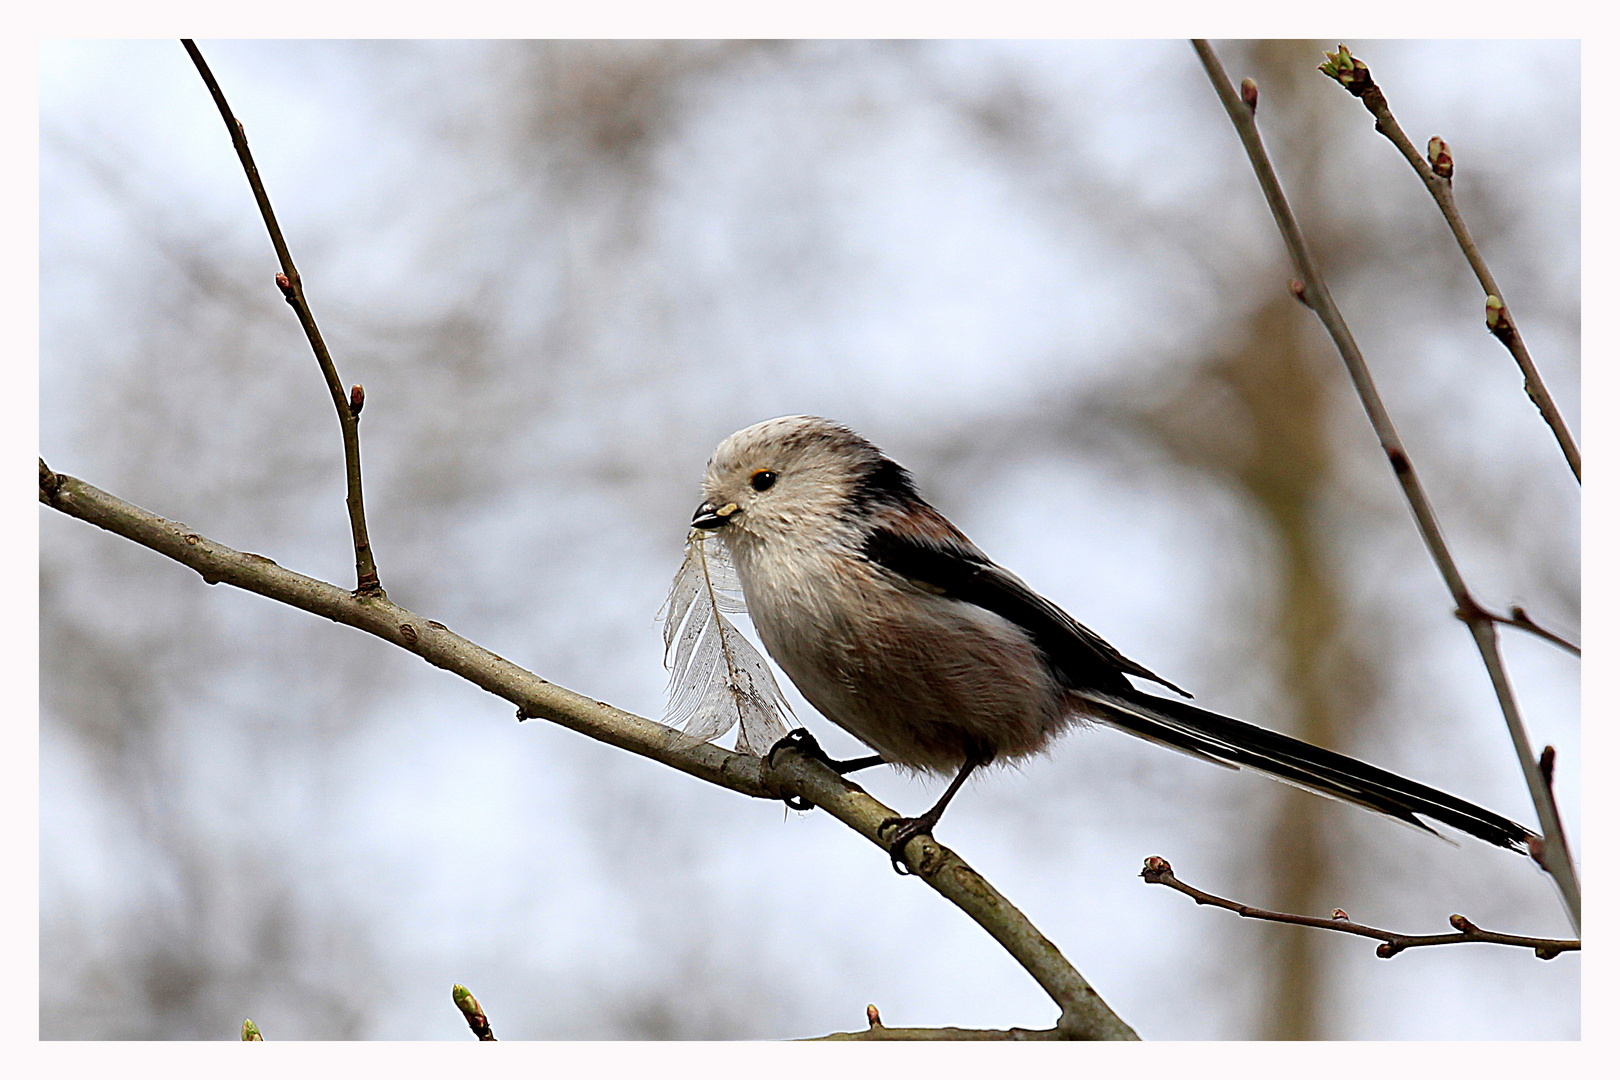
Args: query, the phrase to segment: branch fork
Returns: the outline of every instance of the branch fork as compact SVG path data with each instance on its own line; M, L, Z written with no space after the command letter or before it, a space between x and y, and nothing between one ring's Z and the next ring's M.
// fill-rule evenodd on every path
M385 598L370 546L363 503L358 426L359 407L346 396L336 368L305 297L300 276L283 235L246 140L245 129L233 113L215 77L192 39L183 39L183 45L207 87L224 122L245 173L281 267L275 278L276 285L296 314L328 386L338 414L344 449L347 495L346 500L356 561L356 597Z
M1581 922L1581 889L1552 793L1538 767L1502 658L1493 620L1474 602L1440 528L1439 522L1372 378L1371 372L1314 261L1261 140L1253 111L1242 101L1208 42L1197 38L1192 44L1244 147L1302 285L1304 301L1315 312L1339 352L1358 397L1411 509L1418 531L1476 645L1489 675L1536 811L1544 842L1538 861L1554 879L1577 933ZM1436 194L1460 238L1466 236L1446 182L1437 178L1424 160L1399 131L1365 65L1342 46L1320 69L1362 100L1379 116L1380 130L1398 144ZM1526 352L1521 362L1529 376L1534 370ZM1465 247L1474 263L1478 255L1469 240ZM1570 462L1579 479L1578 451ZM1486 286L1488 294L1500 297L1492 281ZM1549 396L1543 412L1556 415ZM1489 273L1478 259L1483 282Z

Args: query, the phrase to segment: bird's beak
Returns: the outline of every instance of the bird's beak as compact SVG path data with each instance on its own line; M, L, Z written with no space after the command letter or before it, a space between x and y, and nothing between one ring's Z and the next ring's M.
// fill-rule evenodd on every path
M715 530L727 524L731 517L741 510L735 502L717 507L711 502L705 502L696 509L692 521L692 527L704 530Z

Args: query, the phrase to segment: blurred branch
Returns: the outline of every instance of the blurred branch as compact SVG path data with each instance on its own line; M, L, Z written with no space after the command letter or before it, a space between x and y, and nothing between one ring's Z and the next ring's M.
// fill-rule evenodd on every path
M1328 60L1320 69L1361 101L1376 120L1375 129L1387 138L1414 168L1435 201L1486 295L1486 327L1509 350L1523 374L1525 391L1550 427L1579 484L1582 470L1581 453L1529 353L1515 322L1511 317L1501 291L1470 234L1454 199L1452 179L1454 164L1447 145L1437 136L1430 140L1428 159L1416 149L1396 120L1381 89L1375 84L1366 65L1341 44L1338 53L1327 53Z
M478 1001L466 987L455 983L452 992L453 1001L462 1013L474 1035L481 1041L497 1041L489 1024L487 1017Z
M1518 628L1562 648L1578 657L1583 654L1579 646L1539 625L1530 618L1522 606L1515 605L1510 610L1509 616L1502 616L1481 607L1477 607L1478 615L1498 624ZM1466 617L1459 611L1458 616L1466 621Z
M1367 365L1312 258L1261 141L1253 110L1239 98L1208 42L1197 38L1192 43L1244 146L1303 286L1303 300L1317 314L1341 355L1357 393L1408 502L1421 535L1454 600L1457 614L1467 623L1488 672L1524 774L1545 840L1530 850L1556 882L1577 932L1581 924L1581 894L1578 879L1549 786L1545 782L1530 744L1500 654L1494 621L1474 601L1444 540L1437 519L1373 381Z
M793 795L819 806L887 852L877 828L896 813L818 761L791 749L779 753L769 769L759 757L731 752L707 742L694 745L677 730L557 686L383 597L360 595L286 569L264 556L233 550L65 474L55 473L39 460L39 500L45 504L149 548L196 571L208 584L225 583L371 634L407 650L517 705L520 718L539 717L739 793L771 800ZM1055 1031L1074 1039L1136 1039L1136 1035L1029 920L962 859L925 835L912 841L907 850L912 871L988 931L1058 1004L1061 1012Z
M1147 883L1164 885L1193 898L1198 904L1214 906L1236 913L1241 917L1330 930L1383 941L1376 951L1380 958L1391 958L1408 948L1473 942L1498 944L1531 948L1539 959L1550 960L1564 952L1582 950L1579 940L1541 938L1504 934L1481 929L1460 914L1453 914L1449 921L1458 932L1449 934L1407 935L1354 923L1340 910L1328 919L1266 910L1238 903L1189 885L1176 878L1169 861L1154 855L1146 860L1140 875Z
M275 280L284 297L294 311L308 339L330 391L341 426L345 460L347 504L356 559L357 591L362 596L384 596L370 547L362 497L358 419L365 395L358 384L347 394L306 300L301 280L255 164L240 121L236 119L215 78L193 41L183 38L182 43L200 73L224 121L251 188L282 269Z

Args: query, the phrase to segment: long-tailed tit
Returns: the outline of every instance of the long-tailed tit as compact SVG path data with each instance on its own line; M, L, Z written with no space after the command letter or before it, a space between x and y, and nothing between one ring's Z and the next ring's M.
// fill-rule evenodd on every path
M826 419L792 415L755 424L724 439L708 464L693 526L718 533L736 566L749 615L770 655L817 710L876 751L878 756L831 764L842 773L880 763L955 775L936 805L918 817L885 821L895 868L904 872L904 846L917 835L930 834L949 802L976 768L1037 753L1069 726L1095 720L1217 764L1252 768L1319 794L1344 800L1427 830L1419 814L1500 846L1522 851L1534 834L1507 818L1378 768L1262 728L1136 689L1127 676L1153 681L1185 697L1187 693L1119 652L986 556L919 494L908 472L855 432ZM820 754L806 733L788 737Z

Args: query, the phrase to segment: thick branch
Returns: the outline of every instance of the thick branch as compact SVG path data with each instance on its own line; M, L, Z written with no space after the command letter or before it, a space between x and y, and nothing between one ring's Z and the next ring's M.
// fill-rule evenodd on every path
M1537 860L1555 879L1577 932L1580 927L1581 899L1580 886L1549 786L1544 780L1528 738L1499 651L1494 622L1472 598L1444 540L1437 519L1373 381L1371 373L1312 258L1261 141L1253 112L1233 88L1208 42L1197 39L1192 43L1241 139L1291 257L1302 286L1297 295L1317 314L1341 355L1352 382L1411 509L1422 538L1455 603L1457 613L1468 625L1489 675L1525 777L1545 840L1538 847Z
M520 716L542 718L745 795L771 800L794 795L822 808L887 852L876 830L896 813L821 763L789 749L778 754L774 768L766 769L761 758L731 752L707 742L694 745L678 731L553 684L381 596L362 596L283 568L264 556L236 551L67 475L52 471L40 460L39 501L147 547L198 572L209 584L226 583L366 632L400 646L516 705ZM918 837L906 848L914 872L988 931L1057 1003L1062 1013L1055 1029L1068 1039L1135 1039L1135 1033L1106 1005L1090 985L1020 911L955 854L927 837Z
M1135 1033L1110 1009L1085 979L1029 920L989 883L958 856L926 834L911 840L903 855L911 871L970 916L998 941L1034 978L1062 1010L1056 1029L1067 1039L1136 1039ZM858 787L792 747L776 752L776 763L768 779L776 779L784 793L801 794L884 850L889 847L879 836L879 825L897 815Z
M1154 855L1147 859L1140 876L1149 883L1164 885L1191 897L1199 904L1220 907L1242 917L1342 932L1383 942L1375 951L1380 958L1391 958L1408 948L1463 943L1492 943L1533 949L1539 959L1550 960L1564 952L1580 951L1581 943L1576 940L1529 937L1482 930L1461 914L1452 915L1449 921L1458 932L1449 934L1407 935L1351 922L1342 912L1336 912L1332 919L1272 911L1238 903L1189 885L1176 878L1169 862Z
M215 78L193 41L186 39L182 42L216 103L245 172L283 271L275 279L285 298L295 312L317 360L338 413L344 448L348 511L356 560L357 591L364 596L383 596L368 537L362 496L358 420L364 393L357 384L351 392L346 392L304 295L301 280L250 152L242 124L236 119Z
M1341 45L1338 54L1330 53L1322 70L1360 100L1376 119L1375 129L1387 138L1410 163L1434 199L1486 295L1486 328L1507 347L1523 374L1525 390L1552 431L1578 483L1581 479L1581 452L1542 379L1509 312L1502 293L1460 214L1453 193L1452 177L1453 165L1447 146L1437 138L1430 143L1439 171L1420 153L1398 124L1381 89L1377 86L1365 64Z

